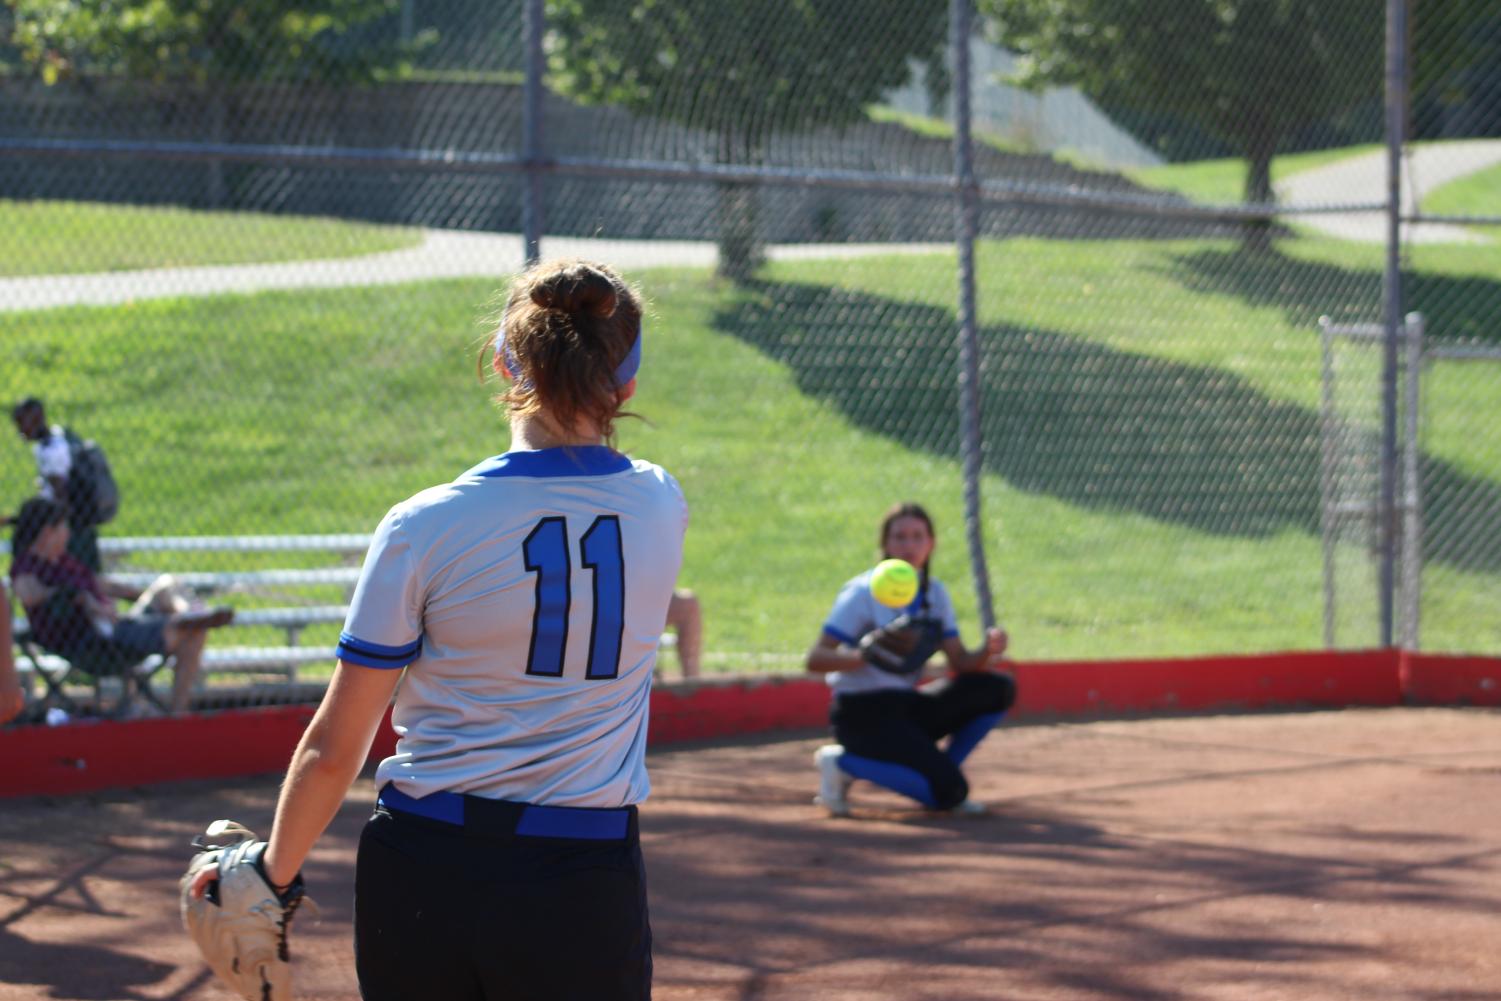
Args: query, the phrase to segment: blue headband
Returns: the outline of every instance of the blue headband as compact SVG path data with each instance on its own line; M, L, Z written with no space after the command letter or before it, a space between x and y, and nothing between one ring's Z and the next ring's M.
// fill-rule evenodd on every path
M623 387L635 377L641 365L643 333L638 326L637 336L630 350L615 371L615 383L617 387ZM495 334L495 357L502 363L516 385L525 387L529 385L528 381L519 376L519 365L505 338L503 325Z

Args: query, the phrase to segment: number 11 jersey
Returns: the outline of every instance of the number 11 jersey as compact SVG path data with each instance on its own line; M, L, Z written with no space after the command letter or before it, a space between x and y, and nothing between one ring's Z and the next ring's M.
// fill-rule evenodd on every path
M398 746L377 768L377 788L388 782L415 798L441 790L546 805L613 808L641 802L649 790L644 760L650 688L660 637L681 563L688 510L679 486L663 468L599 446L512 452L485 461L450 483L425 490L389 510L372 539L337 650L343 663L378 669L407 669L392 711Z

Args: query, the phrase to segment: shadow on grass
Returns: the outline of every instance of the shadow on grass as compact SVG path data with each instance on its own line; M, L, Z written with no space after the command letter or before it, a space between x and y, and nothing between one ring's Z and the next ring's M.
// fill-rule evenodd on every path
M1382 300L1380 271L1345 268L1330 263L1305 261L1274 252L1261 255L1247 255L1229 251L1203 250L1175 257L1169 276L1191 291L1235 295L1253 306L1280 308L1291 325L1315 330L1319 316L1328 314L1339 319L1379 320ZM1426 316L1428 337L1501 344L1501 280L1413 271L1404 274L1402 285L1406 310L1421 312Z
M1093 508L1131 512L1209 532L1257 538L1291 528L1315 535L1319 530L1319 415L1299 406L1273 400L1230 372L1126 353L1063 334L1009 326L986 326L980 331L985 468L1020 488ZM955 323L949 310L825 286L759 282L717 312L714 325L790 367L802 392L831 402L855 424L921 451L958 456ZM1473 545L1501 521L1501 487L1425 457L1430 509L1442 513L1451 530L1429 543L1428 557L1469 569L1501 571L1501 555Z

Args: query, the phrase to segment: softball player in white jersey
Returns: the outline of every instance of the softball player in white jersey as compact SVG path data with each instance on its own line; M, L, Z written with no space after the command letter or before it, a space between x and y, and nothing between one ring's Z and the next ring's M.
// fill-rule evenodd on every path
M848 787L856 777L906 795L929 809L981 814L984 805L971 799L961 764L1015 702L1016 684L1002 669L1007 638L999 629L988 630L983 645L970 651L961 641L952 602L942 584L929 576L929 562L937 541L932 520L921 506L910 502L892 506L882 519L879 532L881 557L905 559L920 570L920 591L909 607L895 610L878 604L870 594L868 571L852 579L842 588L807 659L807 670L825 675L834 693L830 716L837 744L825 745L814 754L821 781L817 800L836 817L849 814ZM919 674L892 675L867 661L860 648L861 638L903 614L931 618L941 623L943 650L951 671L950 677L919 687Z
M634 390L641 349L639 299L611 270L581 262L549 262L517 278L490 356L496 371L508 376L512 450L391 508L375 535L351 604L331 687L293 758L264 858L264 873L278 887L291 882L358 771L403 667L393 715L398 749L378 767L379 803L360 840L356 882L356 966L364 999L633 999L650 997L650 936L635 807L649 792L644 760L650 680L679 564L688 511L678 486L663 469L608 448L614 420Z

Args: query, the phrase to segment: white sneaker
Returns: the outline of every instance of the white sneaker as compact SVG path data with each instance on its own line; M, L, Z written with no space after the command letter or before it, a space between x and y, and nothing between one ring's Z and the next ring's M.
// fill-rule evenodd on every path
M950 810L952 814L958 816L982 816L988 814L989 810L984 803L970 799L966 799Z
M839 768L838 761L844 750L841 745L825 745L815 752L814 760L820 776L820 791L814 802L826 808L832 816L843 817L851 814L846 794L854 779Z

